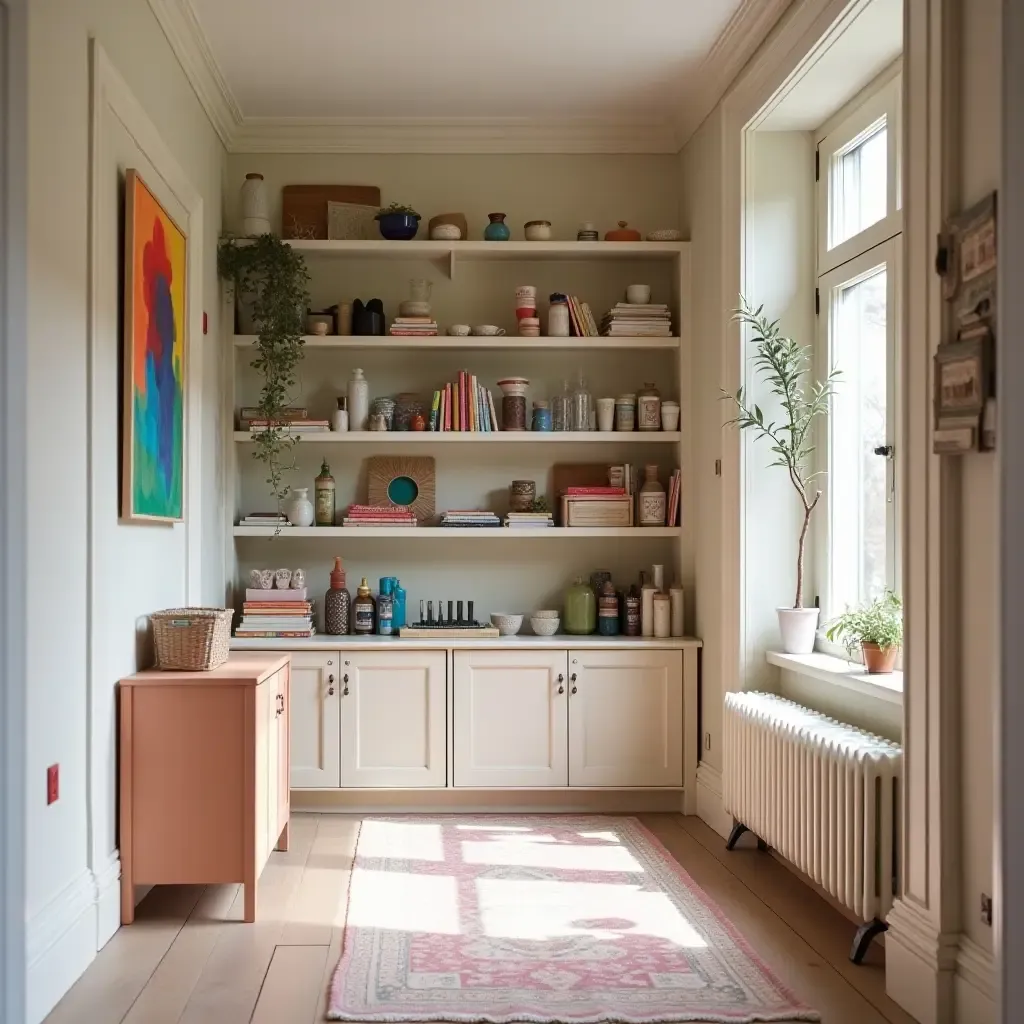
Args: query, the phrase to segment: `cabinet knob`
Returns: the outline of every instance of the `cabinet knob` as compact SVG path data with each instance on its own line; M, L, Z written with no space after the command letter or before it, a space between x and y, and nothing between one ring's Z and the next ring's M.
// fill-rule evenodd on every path
M327 665L331 666L332 664L333 666L333 660L329 659L327 661Z
M576 684L577 678L577 673L573 672L570 677L570 680L572 684L570 694L574 694L578 693Z
M560 694L564 693L565 691L563 683L564 683L564 675L560 673L558 674L557 681L559 685L557 692Z
M349 695L349 685L348 687L349 680L349 676L346 672L343 677L344 688L343 689L343 696Z
M329 687L328 690L328 695L330 696L334 695L334 677L333 673L328 676Z

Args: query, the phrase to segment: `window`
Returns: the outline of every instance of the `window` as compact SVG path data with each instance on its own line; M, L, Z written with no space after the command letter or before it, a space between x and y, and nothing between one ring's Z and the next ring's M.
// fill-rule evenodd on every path
M816 525L814 572L823 625L846 608L869 602L889 588L899 592L899 497L896 486L899 449L899 309L902 219L897 184L899 75L861 99L840 124L819 133L817 214L818 230L818 373L836 365L842 371L827 423L818 439L819 468L826 471L822 511ZM819 648L834 651L821 636Z

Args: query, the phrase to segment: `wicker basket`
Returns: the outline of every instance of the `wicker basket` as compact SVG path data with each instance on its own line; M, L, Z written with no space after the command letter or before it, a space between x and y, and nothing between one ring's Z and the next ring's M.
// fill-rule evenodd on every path
M156 667L161 670L178 671L203 671L217 668L227 660L229 652L230 630L233 614L232 609L193 607L164 610L151 614L156 654Z

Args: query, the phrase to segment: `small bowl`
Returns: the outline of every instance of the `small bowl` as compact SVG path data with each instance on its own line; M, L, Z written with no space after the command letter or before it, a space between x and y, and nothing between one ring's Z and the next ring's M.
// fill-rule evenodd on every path
M472 334L476 336L483 336L488 337L505 335L505 330L495 325L475 325L472 329Z
M658 229L648 233L646 237L648 241L679 241L682 237L682 232L676 229Z
M560 620L558 617L552 618L540 618L534 616L530 618L530 624L534 634L538 636L552 636L557 633L560 625Z
M490 617L490 621L493 626L497 628L501 636L510 636L515 635L519 632L524 618L524 614L508 613L491 613Z
M560 618L560 611L556 610L537 610L532 613L532 618L549 618L556 619Z
M307 314L305 322L306 332L311 335L317 335L322 336L332 333L334 328L334 319L333 314L326 314L315 313L311 314Z
M469 325L461 324L455 324L448 327L447 332L449 336L458 337L465 337L471 335L471 329Z
M544 220L535 220L527 222L524 226L524 235L527 241L541 241L550 240L552 236L551 222Z
M442 223L434 225L430 230L430 238L436 240L459 240L463 237L461 229L458 225L450 223Z
M650 302L651 294L651 286L644 284L633 284L626 287L626 301L630 304L646 305Z
M399 315L405 317L415 317L430 316L431 312L431 303L428 301L408 299L402 301L399 306Z

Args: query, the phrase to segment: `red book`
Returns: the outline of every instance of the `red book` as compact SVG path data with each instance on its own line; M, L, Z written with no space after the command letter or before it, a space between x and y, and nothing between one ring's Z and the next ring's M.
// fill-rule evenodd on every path
M590 495L621 496L626 494L625 488L606 486L593 486L589 487L579 486L571 486L566 489L565 493L569 495Z

